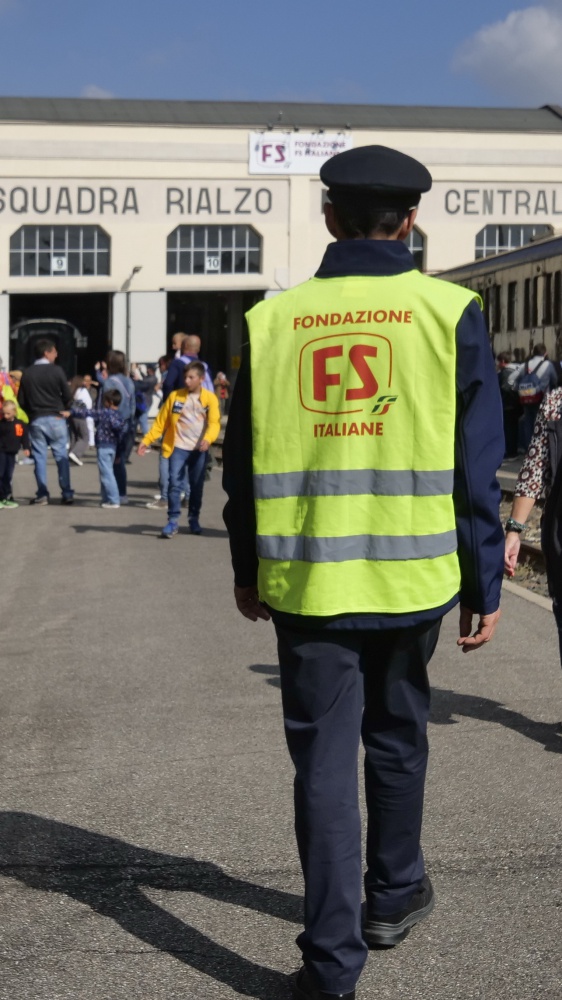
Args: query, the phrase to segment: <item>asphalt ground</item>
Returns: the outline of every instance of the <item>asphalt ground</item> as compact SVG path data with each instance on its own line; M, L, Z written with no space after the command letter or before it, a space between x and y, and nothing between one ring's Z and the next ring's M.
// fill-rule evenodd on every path
M4 1000L220 1000L240 996L269 1000L288 998L287 975L300 964L294 941L300 923L302 886L292 828L292 775L283 737L275 644L272 625L247 623L234 608L218 469L205 489L202 538L182 532L170 542L158 539L165 512L145 509L157 474L154 453L130 466L131 506L114 511L100 510L94 459L72 473L76 504L0 510L1 799L0 804L0 997ZM562 682L554 624L551 612L506 592L499 635L484 652L465 656L456 650L456 613L448 617L430 670L434 688L424 841L427 864L438 896L435 913L394 950L371 953L357 1000L559 999L562 976L562 732ZM16 494L32 496L32 467L16 469Z

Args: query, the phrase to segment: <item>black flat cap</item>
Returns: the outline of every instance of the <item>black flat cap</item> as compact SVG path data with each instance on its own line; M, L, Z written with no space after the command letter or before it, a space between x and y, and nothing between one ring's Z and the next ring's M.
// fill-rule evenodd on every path
M334 191L379 193L386 202L396 197L401 201L411 199L416 204L421 194L429 191L432 185L432 178L425 166L415 159L397 150L379 145L370 145L347 150L334 156L323 164L320 171L320 178L327 187Z

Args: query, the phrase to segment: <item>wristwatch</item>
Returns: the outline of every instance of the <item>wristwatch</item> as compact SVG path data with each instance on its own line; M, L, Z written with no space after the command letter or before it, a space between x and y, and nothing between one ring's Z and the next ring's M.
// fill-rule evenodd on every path
M519 534L523 532L525 528L525 524L519 522L515 520L510 516L505 523L505 528L506 532L515 532Z

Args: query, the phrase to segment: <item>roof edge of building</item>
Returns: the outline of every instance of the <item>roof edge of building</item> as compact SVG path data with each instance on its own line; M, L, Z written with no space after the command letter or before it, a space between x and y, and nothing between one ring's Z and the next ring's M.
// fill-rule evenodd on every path
M562 109L556 105L545 105L539 108L507 108L483 107L362 104L267 101L198 101L71 97L0 97L0 121L60 124L90 124L236 127L269 130L289 130L302 127L314 128L352 129L473 131L562 131Z
M471 272L479 271L483 272L506 269L517 266L521 260L531 252L534 260L541 260L549 257L550 244L557 243L562 247L562 229L558 229L551 233L521 246L482 258L477 259L437 272L436 276L448 280L455 280L454 276L461 278Z

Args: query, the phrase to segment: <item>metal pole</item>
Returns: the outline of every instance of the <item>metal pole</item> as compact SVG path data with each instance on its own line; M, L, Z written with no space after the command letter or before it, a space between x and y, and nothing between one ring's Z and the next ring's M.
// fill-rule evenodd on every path
M126 296L126 362L129 366L130 358L130 291L127 289Z

